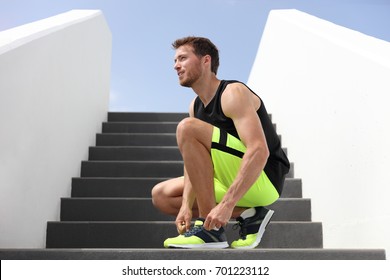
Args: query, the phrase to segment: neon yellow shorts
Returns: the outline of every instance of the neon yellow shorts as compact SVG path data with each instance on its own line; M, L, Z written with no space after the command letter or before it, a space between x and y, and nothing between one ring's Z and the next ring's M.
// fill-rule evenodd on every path
M246 150L245 145L237 138L216 127L214 127L212 139L211 155L214 168L214 185L216 200L218 204L221 200L234 180L239 170L243 156ZM257 180L236 205L240 207L245 207L266 206L271 204L279 198L279 194L263 170Z

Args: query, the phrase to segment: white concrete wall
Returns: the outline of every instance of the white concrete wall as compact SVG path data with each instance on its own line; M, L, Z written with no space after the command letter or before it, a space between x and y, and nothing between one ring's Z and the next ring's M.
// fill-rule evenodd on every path
M388 174L390 166L390 112L388 104L390 89L390 43L373 38L295 10L275 10L270 13L250 76L248 84L262 96L278 127L278 131L282 136L283 146L287 146L290 160L295 162L296 178L302 178L304 197L312 198L312 216L314 221L323 222L325 248L383 248L390 252L390 180Z
M94 145L96 133L101 131L101 123L106 119L109 101L109 89L111 54L111 34L101 11L75 10L54 17L5 31L0 32L0 211L0 248L40 248L45 247L47 221L59 220L60 198L70 196L71 178L80 175L81 161L87 159L89 146Z

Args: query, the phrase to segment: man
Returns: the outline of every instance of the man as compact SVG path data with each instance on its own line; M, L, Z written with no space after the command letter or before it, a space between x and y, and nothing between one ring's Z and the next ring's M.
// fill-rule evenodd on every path
M263 207L274 203L279 197L283 186L285 175L289 170L289 162L281 147L280 141L261 99L244 84L236 81L221 81L216 77L219 64L218 48L209 40L201 37L187 37L174 41L173 46L175 50L174 66L181 85L185 87L191 87L197 96L192 102L189 109L189 117L181 121L177 128L177 142L184 161L184 177L176 178L160 183L152 189L153 204L164 213L176 215L176 224L179 236L165 240L164 247L191 248L224 248L229 247L224 229L230 218L236 218L240 227L240 237L231 244L231 248L242 249L257 247L274 211ZM190 220L194 217L198 217L192 229Z

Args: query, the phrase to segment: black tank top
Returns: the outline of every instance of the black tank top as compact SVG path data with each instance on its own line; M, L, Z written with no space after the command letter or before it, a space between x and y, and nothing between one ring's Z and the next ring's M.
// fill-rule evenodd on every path
M199 119L211 124L223 130L239 139L239 136L232 120L224 115L221 104L221 97L227 85L233 83L240 83L244 85L261 100L261 105L257 112L263 128L270 154L264 169L266 174L277 190L279 194L281 194L283 187L285 176L288 172L290 167L290 163L281 146L280 140L269 117L263 101L247 86L242 82L231 80L228 81L222 80L218 88L214 97L209 104L205 108L199 97L196 98L194 104L194 116Z

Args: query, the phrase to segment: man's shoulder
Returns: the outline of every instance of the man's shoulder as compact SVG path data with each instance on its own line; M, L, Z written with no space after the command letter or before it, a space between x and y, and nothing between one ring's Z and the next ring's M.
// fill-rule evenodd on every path
M225 89L226 87L233 88L248 88L248 87L244 82L237 80L225 80L223 81L225 84Z
M226 82L224 86L224 92L231 92L233 93L238 91L241 92L245 92L249 93L249 92L259 97L250 87L243 82L236 80L227 80L224 82Z
M224 92L230 92L243 91L250 90L248 86L244 83L240 81L234 80L227 80L225 84L224 85Z
M238 80L223 80L221 81L227 85L236 84L246 85L244 83Z

